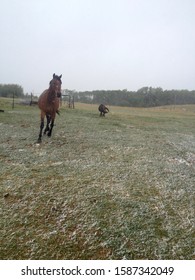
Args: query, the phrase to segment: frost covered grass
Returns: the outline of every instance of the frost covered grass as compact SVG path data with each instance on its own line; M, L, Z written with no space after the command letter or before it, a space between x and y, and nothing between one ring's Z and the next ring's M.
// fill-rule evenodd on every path
M110 113L104 118L100 118L96 105L76 104L76 109L61 108L61 115L56 118L56 124L51 138L44 137L41 144L36 143L39 130L39 110L35 107L25 107L17 106L13 111L7 106L5 112L0 114L0 211L1 215L0 254L0 259L195 259L195 229L194 225L195 205L195 106L182 106L144 109L115 107L110 107Z

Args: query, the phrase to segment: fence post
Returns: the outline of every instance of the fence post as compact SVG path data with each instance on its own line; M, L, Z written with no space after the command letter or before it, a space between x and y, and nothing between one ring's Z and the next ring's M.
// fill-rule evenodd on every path
M33 98L32 97L33 95L31 91L31 96L30 107L32 104Z
M13 92L13 98L12 105L12 109L14 109L15 102L14 98L15 100L15 92Z
M73 109L75 108L74 103L74 96L72 97Z

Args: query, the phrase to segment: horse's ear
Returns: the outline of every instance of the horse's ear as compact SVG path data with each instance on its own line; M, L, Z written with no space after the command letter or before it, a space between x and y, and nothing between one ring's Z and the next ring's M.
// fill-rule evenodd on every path
M61 79L62 75L62 74L58 77Z
M55 72L53 75L53 78L55 78Z

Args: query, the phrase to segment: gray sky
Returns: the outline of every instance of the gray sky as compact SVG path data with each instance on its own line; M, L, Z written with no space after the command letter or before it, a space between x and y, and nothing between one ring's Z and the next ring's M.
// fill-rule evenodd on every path
M1 0L0 33L0 83L18 83L24 88L24 92L39 94L48 86L54 72L62 75L62 86L72 90L121 89L136 90L144 86L161 87L165 89L195 89L195 0L189 0L52 0Z

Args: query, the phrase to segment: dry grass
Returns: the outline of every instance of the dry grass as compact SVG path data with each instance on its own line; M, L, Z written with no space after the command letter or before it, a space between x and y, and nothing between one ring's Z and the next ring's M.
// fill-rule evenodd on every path
M104 118L100 118L95 105L76 104L76 109L72 110L65 108L61 109L61 116L56 118L56 124L51 138L44 137L41 145L36 144L39 127L39 112L37 108L23 107L17 106L13 111L1 101L1 107L5 106L5 113L0 113L0 184L1 216L0 255L1 259L195 259L195 232L194 221L195 197L194 193L195 179L195 125L195 106L170 107L145 109L110 107L110 113Z

